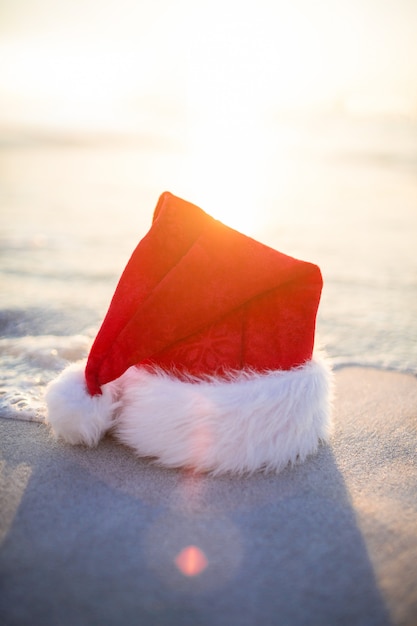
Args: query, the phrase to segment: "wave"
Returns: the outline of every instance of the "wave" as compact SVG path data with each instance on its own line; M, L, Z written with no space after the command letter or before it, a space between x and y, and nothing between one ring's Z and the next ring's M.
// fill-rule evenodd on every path
M0 389L0 416L7 418L42 422L45 416L44 395L46 385L70 362L81 360L87 356L92 342L92 337L87 335L75 335L65 336L49 335L27 336L0 338L0 360L2 367L2 377Z
M95 324L99 323L97 312L93 309L78 307L69 311L59 308L28 307L24 309L18 308L11 308L0 310L0 337L29 337L45 335L63 336L81 333L89 334L96 331Z
M44 421L44 393L47 383L70 362L76 361L86 357L93 339L97 332L99 321L97 312L85 307L78 307L71 310L56 308L29 307L24 309L20 308L8 308L0 311L0 365L1 369L0 392L0 417L37 421Z

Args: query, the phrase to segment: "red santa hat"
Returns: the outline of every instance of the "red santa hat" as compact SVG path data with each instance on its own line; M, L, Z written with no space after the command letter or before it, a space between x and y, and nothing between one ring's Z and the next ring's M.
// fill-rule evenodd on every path
M262 469L278 471L290 463L304 460L329 435L330 371L325 359L313 353L316 317L322 288L322 276L317 266L280 253L222 224L197 207L168 193L164 193L157 204L151 229L138 245L124 270L103 323L91 349L87 362L70 365L47 389L48 421L56 435L73 444L96 445L107 430L142 456L156 458L159 463L169 467L190 467L199 471L244 473Z

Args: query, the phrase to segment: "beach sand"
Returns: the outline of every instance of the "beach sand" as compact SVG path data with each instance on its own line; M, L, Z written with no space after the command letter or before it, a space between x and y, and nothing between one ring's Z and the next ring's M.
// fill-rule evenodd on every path
M46 426L38 424L1 419L0 624L15 625L177 625L355 625L417 625L417 379L410 375L349 367L336 372L335 427L331 442L303 464L276 475L214 478L158 468L107 438L95 449L68 446L52 439Z

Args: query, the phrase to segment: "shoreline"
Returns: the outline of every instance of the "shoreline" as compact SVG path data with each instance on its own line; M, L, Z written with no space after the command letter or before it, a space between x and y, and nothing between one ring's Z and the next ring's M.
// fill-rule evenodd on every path
M415 379L417 382L417 373L412 370L404 370L381 366L376 366L372 364L346 363L334 363L331 357L328 357L330 363L336 380L339 373L346 370L362 370L366 373L367 372L373 371L382 375L387 374L391 374L403 376L408 376ZM30 416L24 417L23 410L21 415L3 415L0 408L0 419L22 422L26 422L38 424L45 424L45 417L41 415L39 416ZM36 404L41 404L38 400Z

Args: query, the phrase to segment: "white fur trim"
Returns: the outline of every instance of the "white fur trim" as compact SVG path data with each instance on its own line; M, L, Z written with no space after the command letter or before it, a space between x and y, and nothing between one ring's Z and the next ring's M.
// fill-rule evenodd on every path
M316 451L320 440L327 440L329 433L329 371L323 361L311 361L302 367L287 371L274 371L266 373L238 373L229 381L214 379L198 382L183 382L162 372L151 373L143 369L131 368L119 379L122 386L121 405L114 427L115 436L122 442L130 446L141 456L155 457L163 465L170 467L191 467L199 471L208 471L214 474L228 472L238 473L253 472L260 469L279 471L291 462L304 461L307 456Z
M273 371L265 373L239 372L226 381L213 378L197 381L182 381L162 371L131 367L118 380L103 386L103 396L92 397L82 397L80 379L74 390L57 390L59 379L48 390L49 420L55 432L71 443L96 444L101 434L111 426L114 436L121 442L133 448L138 455L156 458L157 462L168 467L187 467L216 474L228 472L241 474L254 472L258 470L279 471L290 463L302 462L310 454L316 452L320 441L327 441L330 429L331 372L325 360L320 357L290 371ZM68 402L68 407L61 407L62 417L58 417L61 402ZM115 409L112 422L111 412Z
M47 420L56 436L71 444L85 444L91 447L97 445L100 439L111 426L115 410L118 405L115 396L116 388L115 384L102 386L102 396L90 396L87 391L84 374L85 361L69 365L58 377L49 384L45 396L47 407Z

